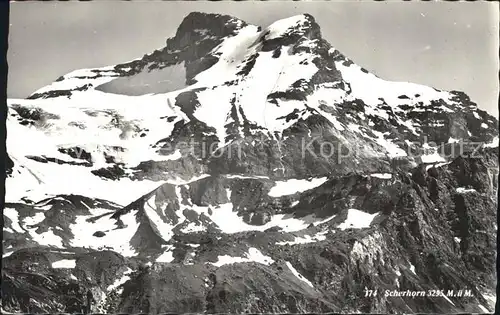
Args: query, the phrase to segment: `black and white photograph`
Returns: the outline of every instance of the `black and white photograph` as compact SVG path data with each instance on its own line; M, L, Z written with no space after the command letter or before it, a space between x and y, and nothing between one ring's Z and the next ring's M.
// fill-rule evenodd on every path
M10 1L8 23L6 137L1 296L1 314L243 314L416 314L495 313L497 290L497 225L499 154L499 6L498 2L385 1Z

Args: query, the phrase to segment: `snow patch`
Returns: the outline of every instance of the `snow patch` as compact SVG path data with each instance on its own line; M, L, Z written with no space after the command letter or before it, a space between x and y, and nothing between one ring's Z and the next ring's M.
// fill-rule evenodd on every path
M437 147L432 147L427 143L425 143L421 146L424 150L424 154L420 156L420 159L422 163L429 163L446 162L446 160L439 154L438 149Z
M74 259L64 259L62 260L56 261L52 263L52 268L68 268L72 269L76 267L76 260Z
M258 249L251 247L245 257L235 257L227 255L218 256L218 261L215 263L210 263L218 267L228 264L238 263L255 262L267 265L274 263L274 260L270 257L262 254Z
M450 101L451 97L450 93L442 91L437 91L431 87L407 82L399 82L383 80L370 73L363 72L359 66L355 64L345 66L342 61L336 61L336 67L341 73L344 80L350 84L352 97L363 100L368 105L377 105L382 103L379 98L383 98L386 103L394 108L400 105L404 104L412 106L413 111L417 110L416 106L420 101L426 106L431 105L431 101L442 99L446 101ZM451 112L451 110L445 106L441 106L441 111ZM404 94L406 97L402 97Z
M307 20L306 15L298 15L278 20L273 23L264 30L269 32L267 36L266 35L266 40L268 40L283 36L291 29L296 29L303 25Z
M286 264L290 271L300 280L305 283L309 286L313 288L314 288L314 285L306 278L296 270L290 262L286 261Z
M374 177L382 179L390 179L392 178L392 174L388 173L376 173L369 175L372 177Z
M439 163L433 163L425 166L427 172L428 169L429 171L429 169L435 167L433 168L438 168L442 166L450 164L450 162L441 162Z
M481 310L483 312L488 313L490 312L487 308L480 304L478 304L478 306Z
M499 145L499 138L497 135L496 138L495 136L491 142L484 145L484 147L488 148L492 148L500 146Z
M346 220L337 226L340 230L350 229L353 228L357 229L368 228L374 219L379 213L370 214L356 209L348 209L347 216Z
M93 222L88 221L91 217L106 214L110 210L100 209L91 209L92 216L77 216L74 224L70 224L70 229L74 236L71 241L71 245L77 247L89 247L97 250L110 249L127 257L135 256L136 252L129 243L136 232L139 226L135 216L136 210L121 216L120 219L123 224L123 228L118 228L116 220L111 218L112 213L103 216ZM93 237L92 234L98 231L106 233L103 237Z
M164 252L156 259L156 262L160 262L169 263L173 261L174 259L173 255L173 251L174 247L170 245L167 245L165 248Z
M222 232L230 234L247 231L264 231L269 228L274 227L280 227L286 232L294 232L305 229L311 224L316 226L329 221L335 217L335 216L328 217L324 219L319 219L313 215L309 215L301 218L295 218L291 215L280 214L272 216L270 221L264 225L258 226L248 224L243 221L242 217L239 217L236 212L233 212L233 205L229 203L227 204L223 204L213 209L212 215L208 214L208 207L203 207L193 206L193 210L197 211L199 214L203 213L209 217L222 231Z
M410 271L416 275L415 268L415 266L410 263Z
M11 222L11 226L15 232L22 233L24 233L25 232L19 224L19 219L17 210L12 208L4 208L3 215L9 218L12 223Z
M476 192L476 190L471 188L470 189L468 188L462 187L458 187L457 189L456 187L456 192L461 194L464 193L469 193Z
M298 192L303 192L317 187L321 185L327 181L326 177L321 178L316 178L309 180L302 180L292 179L285 181L277 181L271 189L268 194L272 197L277 197L294 194Z
M487 293L483 293L482 295L487 301L490 307L495 308L496 300L496 295L494 294Z
M373 133L378 137L373 139L378 143L376 144L378 144L386 150L389 157L393 158L398 157L402 157L407 156L407 153L401 148L390 140L385 138L386 133L383 133L378 131L372 130L372 134Z
M127 271L125 271L121 278L116 279L114 283L108 286L107 289L108 292L118 288L119 287L129 280L130 280L130 276L128 275L133 271L129 268L127 268Z
M174 226L168 223L164 222L162 218L158 215L155 203L156 196L154 193L151 198L147 200L144 209L146 214L160 235L165 241L169 241L174 234L173 231Z
M30 229L29 232L34 241L41 245L50 246L54 246L59 248L63 248L63 245L61 237L55 235L52 228L49 228L49 230L45 232L39 234L35 232L36 228L34 229Z
M328 229L327 231L320 232L313 236L307 235L302 236L304 237L295 237L294 241L277 242L276 244L279 245L290 245L303 244L312 243L320 241L326 240L326 236L324 235L328 233Z

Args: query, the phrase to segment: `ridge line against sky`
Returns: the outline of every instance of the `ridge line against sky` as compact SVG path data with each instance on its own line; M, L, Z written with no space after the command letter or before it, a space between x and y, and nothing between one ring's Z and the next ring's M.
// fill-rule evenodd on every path
M91 2L16 2L11 4L10 28L8 58L9 66L8 96L12 98L23 98L74 69L102 67L135 59L164 46L166 38L173 36L183 18L192 11L229 14L253 24L266 26L279 19L302 13L311 13L321 27L323 37L354 62L386 80L405 81L432 86L439 89L464 91L483 109L498 117L498 28L499 22L498 3L488 2L465 2L460 3L444 2L290 2L204 2L194 1L152 2L95 1Z

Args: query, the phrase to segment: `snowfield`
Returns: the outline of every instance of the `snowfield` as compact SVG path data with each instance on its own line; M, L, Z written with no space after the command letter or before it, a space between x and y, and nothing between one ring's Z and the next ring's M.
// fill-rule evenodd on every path
M249 248L248 252L245 257L234 257L226 255L218 256L218 261L215 263L210 263L213 265L218 267L229 264L239 263L256 262L261 264L268 265L274 263L274 260L270 257L263 254L258 249L254 248Z
M133 211L120 217L124 225L124 228L118 228L116 220L111 218L111 214L103 216L94 221L88 222L90 218L101 215L108 212L97 209L92 209L93 216L78 216L75 224L70 225L70 229L74 236L71 242L71 246L88 247L98 250L110 249L127 257L135 256L137 253L130 245L130 241L136 232L139 225ZM100 231L106 234L102 237L91 237L94 233Z

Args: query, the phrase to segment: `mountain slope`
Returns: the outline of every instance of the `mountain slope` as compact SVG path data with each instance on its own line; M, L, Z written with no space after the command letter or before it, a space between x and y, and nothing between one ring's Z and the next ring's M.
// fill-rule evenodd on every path
M91 312L278 312L481 312L494 309L494 276L498 162L498 122L459 91L448 92L412 83L385 81L353 63L322 38L320 28L311 15L305 14L281 20L263 29L227 15L189 13L165 47L133 61L105 68L76 70L35 92L27 100L9 100L7 148L11 165L7 171L2 282L3 312L80 312L88 306L86 295L92 294ZM385 291L459 290L470 290L470 296L393 297ZM378 296L368 297L364 290L377 290Z

